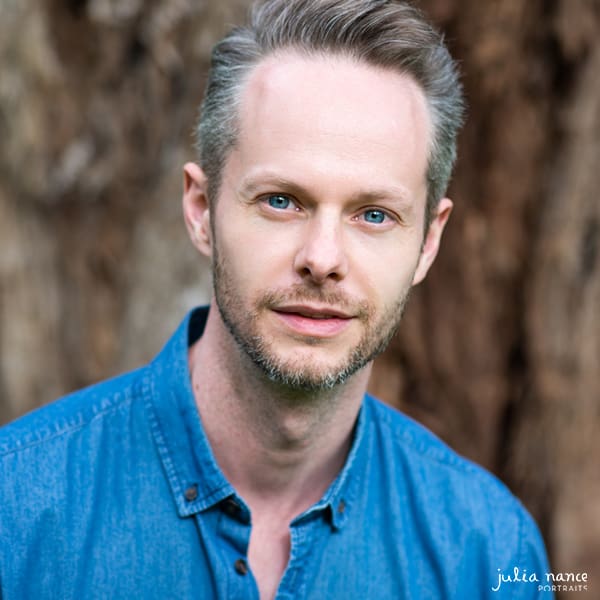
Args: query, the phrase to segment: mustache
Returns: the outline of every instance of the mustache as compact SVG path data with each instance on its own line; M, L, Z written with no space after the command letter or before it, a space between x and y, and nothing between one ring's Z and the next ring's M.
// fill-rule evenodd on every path
M260 298L257 304L260 309L271 309L290 304L313 303L330 307L352 315L360 319L368 319L373 312L370 304L366 301L357 299L339 290L329 290L313 287L309 287L299 282L285 289L267 291Z

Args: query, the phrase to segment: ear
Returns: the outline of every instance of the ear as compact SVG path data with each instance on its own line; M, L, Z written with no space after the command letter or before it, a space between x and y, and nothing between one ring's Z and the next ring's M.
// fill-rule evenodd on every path
M436 258L439 248L442 234L451 212L453 205L452 201L447 198L443 198L438 204L435 215L429 226L416 269L413 278L412 285L416 285L422 281Z
M196 163L185 163L183 170L184 174L183 188L183 209L186 226L193 244L203 255L210 256L212 252L212 239L210 223L210 211L207 193L207 182L205 174Z

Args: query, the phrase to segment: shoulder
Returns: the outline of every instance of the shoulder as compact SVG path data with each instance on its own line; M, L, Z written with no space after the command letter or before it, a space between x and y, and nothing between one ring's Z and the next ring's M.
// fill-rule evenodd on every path
M449 522L451 531L454 523L467 523L486 537L505 542L511 541L515 546L529 543L543 549L543 544L535 522L517 497L495 476L482 467L461 456L425 427L394 409L371 397L367 397L366 402L370 416L369 425L372 430L378 461L404 489L405 494L417 500L430 522L435 522L442 528Z
M61 443L66 439L116 413L127 411L134 400L143 395L143 387L149 384L143 368L96 384L69 394L45 406L35 410L0 428L0 461L10 456L39 448L42 452L50 446Z
M514 498L505 485L481 466L460 455L427 428L397 410L368 395L366 401L370 415L370 425L377 437L382 436L384 453L389 454L388 458L394 461L399 458L404 462L413 463L421 469L425 469L431 476L464 480L475 486L484 486L487 493L491 490L513 500Z
M536 524L522 504L501 481L481 467L459 455L431 432L408 417L367 395L363 405L362 422L362 441L364 464L362 488L368 490L367 500L360 504L363 515L368 504L370 517L368 522L369 548L378 543L383 557L390 547L394 558L399 554L404 561L403 548L410 548L410 577L430 577L431 571L437 574L441 597L468 597L468 589L482 592L478 597L496 597L493 590L502 574L527 573L540 577L549 570L545 549ZM536 588L531 584L505 588L500 597L534 597ZM360 535L364 535L364 529L358 529Z

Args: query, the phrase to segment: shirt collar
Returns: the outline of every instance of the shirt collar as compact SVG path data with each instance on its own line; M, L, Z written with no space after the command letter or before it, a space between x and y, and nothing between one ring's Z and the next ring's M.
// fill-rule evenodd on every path
M155 360L149 366L149 389L146 395L146 405L156 446L180 516L187 516L210 507L232 494L234 490L218 467L203 429L194 398L188 364L188 347L202 334L208 313L208 307L202 307L189 313Z
M203 428L194 398L188 364L188 348L202 335L208 314L208 307L201 307L190 312L157 357L149 366L149 373L145 380L145 402L154 440L180 516L185 517L208 508L237 493L217 464ZM367 444L365 440L368 420L368 404L364 401L354 431L352 445L344 467L325 493L321 500L295 519L294 524L323 511L329 512L332 526L337 529L341 528L349 517L362 489L361 482L367 460Z

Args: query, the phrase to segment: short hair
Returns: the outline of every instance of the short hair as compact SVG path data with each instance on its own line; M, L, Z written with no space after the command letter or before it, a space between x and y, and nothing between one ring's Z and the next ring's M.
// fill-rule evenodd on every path
M209 200L217 197L221 183L222 171L238 136L240 101L245 83L257 64L277 52L289 50L306 55L332 55L345 56L368 64L411 76L424 92L432 124L426 176L427 186L426 227L446 191L456 157L456 138L464 117L464 100L457 67L445 46L443 36L426 21L421 12L406 2L390 0L267 0L252 7L248 26L235 28L213 47L205 95L196 132L196 142L200 164L207 176Z

